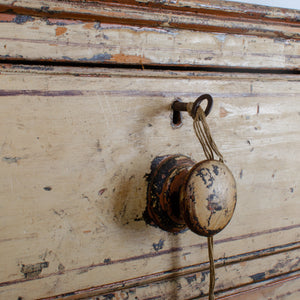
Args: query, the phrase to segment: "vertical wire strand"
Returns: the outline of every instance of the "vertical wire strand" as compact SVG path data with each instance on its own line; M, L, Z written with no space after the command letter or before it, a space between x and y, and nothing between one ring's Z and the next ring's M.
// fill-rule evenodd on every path
M214 159L214 152L219 158L219 160L223 162L223 157L213 139L208 125L206 121L205 113L204 112L201 107L202 106L199 106L195 115L193 125L195 133L202 147L204 152L207 159Z
M213 300L215 299L214 295L215 279L215 267L214 262L213 245L213 236L209 236L211 237L208 237L208 250L210 265L210 277L209 294L209 300Z
M204 112L200 106L199 106L195 115L193 125L194 130L197 137L203 149L205 155L208 160L214 160L214 152L219 158L219 160L223 162L223 157L216 145L213 139L208 125L206 121L206 117ZM213 251L213 236L209 236L207 239L208 243L208 251L210 266L210 272L209 293L209 300L214 300L215 276L214 254ZM191 116L191 104L188 110Z
M220 161L223 162L223 157L213 139L208 125L206 121L206 117L204 112L200 105L199 106L196 113L193 119L193 125L194 131L203 149L205 155L208 160L214 160L214 152L218 156ZM214 294L215 282L215 267L214 263L213 242L213 236L209 236L207 239L208 245L208 251L210 266L210 271L209 294L209 300L215 300ZM192 112L193 103L188 103L187 110L192 117L191 111Z

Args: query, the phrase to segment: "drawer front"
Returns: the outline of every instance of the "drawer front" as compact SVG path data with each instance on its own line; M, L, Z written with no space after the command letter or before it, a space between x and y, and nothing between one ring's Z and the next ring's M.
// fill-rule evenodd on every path
M206 239L188 231L175 235L146 224L143 215L146 205L147 175L150 171L151 162L156 156L179 153L187 155L198 161L204 158L203 152L193 132L192 120L187 114L183 116L183 126L175 131L170 124L170 105L176 96L186 101L194 101L201 93L210 93L214 99L214 107L207 120L217 143L237 181L238 202L234 216L229 226L215 237L216 288L219 292L293 272L300 269L299 230L299 158L300 143L299 78L295 75L245 74L206 72L145 71L117 69L8 65L1 65L0 109L1 181L1 242L0 295L1 299L27 299L53 297L79 298L105 294L102 299L144 299L149 298L174 299L174 293L181 299L205 295L208 289L208 263Z
M277 70L300 70L300 32L299 11L233 3L229 1L183 0L174 1L156 0L132 0L114 1L90 1L72 0L66 1L52 0L45 3L38 0L0 0L0 59L23 62L57 62L67 64L103 64L127 66L156 67L227 68Z

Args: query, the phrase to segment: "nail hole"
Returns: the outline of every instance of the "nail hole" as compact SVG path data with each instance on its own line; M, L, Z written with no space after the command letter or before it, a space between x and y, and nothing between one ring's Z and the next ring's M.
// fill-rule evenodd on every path
M52 187L51 186L48 186L44 187L44 190L47 191L51 191L52 189Z

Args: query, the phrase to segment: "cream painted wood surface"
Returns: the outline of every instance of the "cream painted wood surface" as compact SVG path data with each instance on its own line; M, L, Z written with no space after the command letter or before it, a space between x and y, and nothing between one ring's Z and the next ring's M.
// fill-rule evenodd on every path
M263 283L258 283L249 285L225 292L216 294L216 299L221 300L258 300L271 299L298 300L300 294L299 281L300 283L299 273L286 278L281 276L280 279L273 279L265 281ZM172 280L167 283L161 284L161 286L157 284L149 284L149 285L111 293L101 296L87 298L87 300L105 300L109 297L109 299L126 299L130 300L141 299L186 299L190 299L191 293L184 295L181 290L178 294L179 286L185 287L186 290L199 289L200 284L196 282L197 278L197 274L187 277L184 280ZM201 296L191 299L207 299L207 297ZM191 282L193 283L187 286L187 281Z
M250 289L249 286L245 289L241 288L236 290L236 293L230 295L224 296L218 296L218 299L238 300L242 300L247 299L247 300L268 299L279 299L294 300L298 300L300 296L300 278L299 274L293 275L287 278L282 278L279 280L270 280L261 284L253 284Z
M181 30L169 28L155 28L119 25L96 22L88 22L77 20L65 20L8 14L1 14L0 19L0 58L13 60L56 61L71 63L77 62L84 63L101 63L145 65L200 66L250 68L300 70L300 39L284 39L280 37L261 37L253 35L244 35L228 33L200 32L196 33L191 30ZM288 27L300 36L300 27Z
M299 11L295 10L281 9L273 7L269 8L261 6L228 2L217 0L181 0L177 1L169 0L135 0L95 1L67 0L62 3L60 0L43 1L35 0L0 0L0 11L6 13L14 13L22 15L63 18L74 20L94 20L106 23L129 25L145 26L159 28L170 28L185 29L187 28L203 32L224 32L258 36L299 39Z
M2 65L0 83L0 154L1 216L0 243L0 299L28 299L58 296L72 299L138 285L147 285L148 290L157 295L163 291L171 290L174 297L174 285L182 297L193 297L206 294L208 288L206 239L189 232L173 235L145 224L143 214L146 204L146 183L145 174L149 173L151 161L158 155L181 153L198 160L203 159L203 153L193 133L191 117L184 115L184 125L176 131L170 125L170 105L176 96L186 101L194 101L201 93L210 93L215 99L213 110L208 120L214 137L237 181L238 203L233 219L226 229L216 236L215 255L217 262L217 291L299 270L300 266L299 235L299 160L300 142L299 77L292 75L271 75L192 72L117 70L8 65Z

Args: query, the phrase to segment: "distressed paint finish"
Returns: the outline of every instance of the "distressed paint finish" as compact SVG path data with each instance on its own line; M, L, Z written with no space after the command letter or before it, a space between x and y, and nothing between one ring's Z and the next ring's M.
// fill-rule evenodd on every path
M23 15L32 15L44 17L53 17L83 20L95 20L106 23L154 27L186 29L187 28L199 31L219 32L285 38L294 38L299 39L299 12L295 10L291 10L274 8L266 8L261 6L213 1L202 0L198 1L146 1L142 0L134 1L130 0L126 1L64 1L62 6L61 1L55 0L44 2L36 0L19 0L15 1L9 0L0 0L0 12L13 12Z
M186 225L183 216L182 206L180 208L180 190L183 185L188 172L195 163L195 162L186 156L182 155L169 155L165 156L157 157L151 162L151 172L147 177L148 184L147 191L147 207L144 214L144 219L151 225L158 226L164 230L175 233L186 229Z
M211 236L221 231L228 224L232 217L236 203L236 185L234 177L226 165L220 161L212 160L206 160L196 163L186 156L182 155L169 155L165 156L157 157L151 162L151 172L147 178L148 183L147 194L147 207L144 214L144 219L151 225L157 226L166 231L175 233L184 231L187 227L198 235L205 236Z
M234 210L236 206L237 197L236 184L235 180L229 168L222 162L214 160L205 160L196 164L190 171L182 191L182 205L184 212L184 218L189 228L197 234L205 236L212 236L222 231L230 221L233 215Z
M0 295L6 299L21 297L28 298L41 298L59 295L63 298L80 298L133 287L138 295L173 295L178 292L183 297L192 297L207 293L207 279L208 265L206 240L189 231L175 236L146 224L143 218L146 202L147 180L143 177L150 172L150 164L155 156L173 153L184 153L197 161L203 159L203 153L195 138L190 117L183 115L183 126L175 131L170 124L170 105L177 96L186 101L193 101L204 92L210 92L216 101L208 120L214 137L237 181L239 201L231 225L215 237L215 257L217 261L217 280L216 290L220 292L238 285L246 285L300 269L299 218L299 122L299 78L295 75L250 74L121 70L41 66L1 65L0 86L1 201L0 256L6 260L0 260Z
M237 181L239 201L231 225L215 237L216 291L220 299L249 299L266 296L292 300L299 295L300 248L299 221L299 158L300 144L299 75L285 75L202 72L151 71L144 68L174 67L243 69L296 72L300 67L299 26L299 11L271 8L213 0L174 0L76 1L0 0L0 59L13 65L1 64L0 72L0 298L7 299L185 299L195 297L205 298L208 290L208 264L206 239L187 231L175 235L148 225L145 214L147 187L151 161L158 156L183 153L197 161L203 160L203 153L194 136L191 118L183 116L183 126L177 130L172 128L170 105L177 96L186 101L194 101L201 93L211 93L215 100L214 110L207 118L214 137ZM96 65L114 67L119 64L123 69L95 68ZM71 67L52 67L52 62ZM18 65L22 61L28 65Z
M285 275L280 277L267 280L262 282L240 287L236 289L224 292L221 292L216 295L216 299L223 300L246 300L271 299L294 300L298 300L300 295L300 275L298 271L297 273L290 276ZM191 291L197 290L199 287L199 282L197 285L197 281L200 276L197 273L183 278L174 280L174 279L167 283L167 288L162 288L156 284L150 284L136 288L132 288L120 291L111 292L100 296L85 298L87 300L108 300L106 299L115 300L124 299L128 300L143 299L164 299L168 300L179 299L185 299L185 297L189 297L194 293L182 294L178 295L178 291L187 287ZM201 296L198 292L196 299L207 299L206 295ZM207 275L205 274L202 279Z
M230 33L196 32L189 30L184 30L129 26L72 20L34 17L27 16L0 14L0 58L12 60L55 61L71 63L89 63L137 65L141 66L154 65L168 66L219 67L249 68L299 70L300 64L300 40L290 39L274 38L240 35Z

